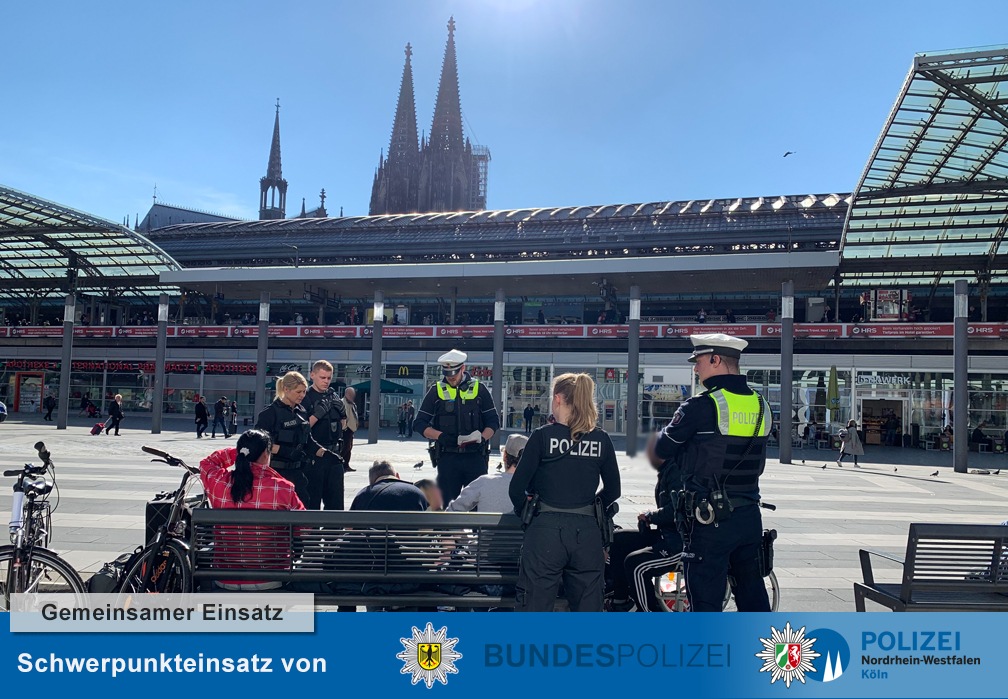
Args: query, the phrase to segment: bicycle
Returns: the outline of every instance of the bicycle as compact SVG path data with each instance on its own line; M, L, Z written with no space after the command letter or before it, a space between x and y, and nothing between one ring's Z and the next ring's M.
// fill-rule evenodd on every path
M680 612L690 610L685 588L685 581L681 562L676 569L655 578L655 593L661 603L661 610L671 612ZM778 581L772 569L773 553L773 542L777 537L776 529L763 529L763 574L772 613L778 611L780 599L780 590ZM738 611L732 591L734 580L729 576L722 608L723 611ZM776 506L762 501L758 503L761 508L772 511L776 510Z
M1 611L10 611L10 595L15 594L48 595L53 594L75 594L74 607L83 603L85 588L81 578L71 565L47 547L51 540L51 515L54 508L49 502L50 493L56 488L58 506L58 491L56 487L55 468L45 444L40 441L34 445L44 465L25 464L23 468L3 471L3 477L16 476L9 530L12 545L0 546L0 600L3 604ZM46 481L47 474L52 482Z
M179 488L174 491L156 494L154 500L171 500L172 504L167 518L157 529L153 537L142 550L132 556L126 566L126 570L120 589L120 600L137 593L187 593L192 591L193 581L190 548L186 540L187 523L183 515L189 500L188 492L194 477L198 476L198 468L188 466L184 461L165 452L148 446L142 446L142 450L157 457L150 461L163 463L184 469Z

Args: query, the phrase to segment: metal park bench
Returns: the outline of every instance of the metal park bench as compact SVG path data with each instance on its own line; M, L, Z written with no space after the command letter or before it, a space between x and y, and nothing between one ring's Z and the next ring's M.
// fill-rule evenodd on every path
M1008 526L961 524L910 524L905 560L863 549L859 551L864 583L854 583L855 608L860 612L865 611L865 599L870 600L895 611L1008 611ZM873 555L902 565L902 580L898 583L876 583L871 561Z
M243 581L301 583L319 587L323 593L316 592L316 605L366 606L513 607L523 533L518 518L511 514L467 513L329 511L302 512L218 509L198 509L193 512L191 543L195 584L206 590L213 581Z

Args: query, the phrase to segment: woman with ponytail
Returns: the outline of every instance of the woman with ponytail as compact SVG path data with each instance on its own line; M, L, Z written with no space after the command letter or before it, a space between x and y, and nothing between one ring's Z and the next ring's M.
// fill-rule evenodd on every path
M270 467L272 441L268 433L258 429L252 429L241 435L235 446L214 452L200 462L200 476L208 501L213 508L231 509L304 510L304 506L295 491L294 485ZM215 561L221 565L256 566L265 569L283 569L289 566L290 552L287 536L279 537L273 527L262 526L241 528L234 526L219 525L215 532ZM224 589L257 590L279 588L281 583L247 581L221 581L216 584ZM246 543L257 537L260 541L251 554L256 560L249 561L250 551Z
M509 495L517 513L521 513L528 503L538 501L525 532L516 593L518 611L552 611L561 580L572 611L603 611L605 548L601 523L596 516L596 499L606 510L620 497L620 479L614 447L607 433L597 427L598 413L595 403L595 383L588 374L565 373L553 381L551 410L556 421L534 431L528 441L509 487Z
M272 466L285 478L294 484L299 499L314 509L319 509L310 490L308 471L314 468L315 459L326 454L326 450L318 444L312 436L308 416L301 404L305 397L308 386L307 381L299 372L291 371L276 380L276 399L258 415L255 427L266 432L272 439Z

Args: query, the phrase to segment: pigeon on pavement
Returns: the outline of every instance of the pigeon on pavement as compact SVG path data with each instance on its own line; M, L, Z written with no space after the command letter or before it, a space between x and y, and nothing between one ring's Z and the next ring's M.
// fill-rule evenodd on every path
M930 475L933 477L937 477L939 475L939 471L936 471Z

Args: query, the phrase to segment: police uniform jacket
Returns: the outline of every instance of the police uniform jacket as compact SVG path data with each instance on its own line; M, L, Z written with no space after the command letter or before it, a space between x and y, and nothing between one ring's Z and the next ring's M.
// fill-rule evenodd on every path
M431 386L425 395L413 425L413 430L422 434L429 425L449 435L465 435L488 428L498 432L500 428L500 420L489 389L483 383L472 378L467 371L457 389L453 388L442 379ZM480 452L484 448L481 444L462 447L445 446L443 450L451 452Z
M598 496L606 507L617 500L621 494L620 477L614 448L608 434L599 428L583 435L575 443L571 439L571 434L567 425L553 424L536 429L530 436L509 486L509 496L516 511L520 511L525 502L526 492L539 494L541 502L556 508L575 509L591 505ZM603 486L599 492L600 478Z
M319 444L333 450L341 440L343 429L343 421L347 418L342 400L331 387L324 393L309 387L301 404L309 418L315 416L317 420L311 431L312 435Z
M311 463L321 446L312 437L305 409L300 405L290 407L278 397L257 416L256 428L266 430L280 449L272 458L271 466L279 470L299 468Z
M772 424L772 411L766 401L749 387L743 375L718 375L709 378L704 384L706 391L685 401L676 412L671 421L659 435L655 450L661 459L679 459L682 469L684 490L693 491L704 497L717 488L723 488L736 505L759 500L758 480L764 469L766 441ZM760 402L764 413L757 424ZM746 454L750 441L753 445Z

